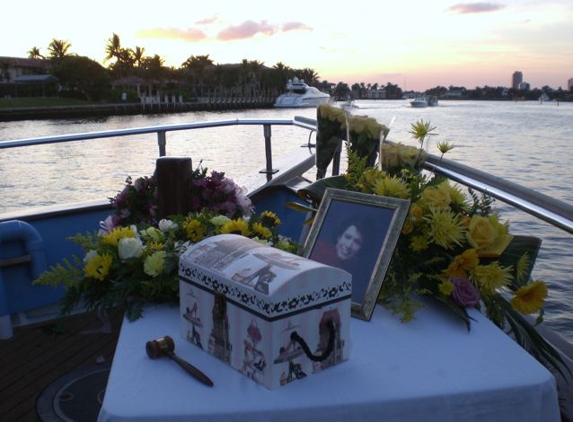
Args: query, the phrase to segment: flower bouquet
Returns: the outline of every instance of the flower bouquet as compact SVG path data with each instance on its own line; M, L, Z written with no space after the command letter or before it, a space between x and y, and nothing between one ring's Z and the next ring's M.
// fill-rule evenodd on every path
M279 235L277 231L280 221L274 213L265 211L259 214L252 214L252 205L231 180L225 178L222 173L212 172L209 176L205 170L195 171L192 175L191 189L196 193L193 203L196 211L156 221L156 189L153 177L143 177L133 181L129 177L123 190L111 200L115 207L115 213L102 222L99 232L78 234L69 239L83 247L84 257L75 256L51 268L36 279L35 283L55 286L63 283L66 289L61 308L62 315L69 314L78 304L83 303L87 310L103 310L114 309L124 312L129 320L134 320L142 316L144 306L151 303L178 302L179 294L178 261L180 256L190 244L198 242L207 237L225 233L239 234L290 252L296 252L298 245Z
M377 166L370 165L368 155L361 156L347 147L349 163L347 174L319 180L298 193L318 206L327 187L411 200L411 205L382 287L378 301L393 310L405 322L411 321L422 304L419 298L424 295L434 298L444 304L470 328L472 321L466 309L472 307L480 309L497 325L502 328L509 326L517 342L542 362L549 362L559 370L560 356L529 324L524 315L537 314L537 323L543 319L543 306L548 292L546 284L540 280L532 280L530 276L541 242L538 238L513 235L494 207L492 197L453 184L445 178L422 170L427 154L423 145L435 129L427 122L419 121L412 125L411 135L420 143L419 148L383 142L380 148L380 159ZM443 155L454 147L450 144L438 142L438 148Z
M243 191L232 179L226 178L224 172L210 171L200 165L189 174L190 182L190 198L189 211L196 212L207 209L214 213L224 214L232 218L237 218L252 213L252 204ZM157 200L157 182L155 176L146 177L133 180L130 176L126 180L126 184L122 191L110 199L115 211L110 223L115 226L139 223L157 224L158 205Z
M387 127L378 123L375 119L364 116L355 116L351 115L343 109L329 104L322 104L317 107L317 121L318 129L316 138L317 142L316 163L318 179L324 177L328 166L344 140L348 141L349 149L359 156L367 157L368 165L374 165L377 157L380 139L384 139L390 131Z

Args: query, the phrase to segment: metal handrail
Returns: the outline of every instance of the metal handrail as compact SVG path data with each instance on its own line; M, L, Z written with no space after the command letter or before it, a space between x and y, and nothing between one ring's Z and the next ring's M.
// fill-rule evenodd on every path
M424 167L428 170L434 172L464 185L485 193L501 201L519 209L569 233L573 235L573 206L528 188L456 162L435 155L429 154ZM0 149L12 148L25 146L103 138L128 136L142 134L156 133L158 138L159 156L166 156L166 132L237 125L262 125L265 140L266 168L260 172L270 174L275 171L272 167L271 134L271 125L287 125L296 126L310 131L309 140L307 147L315 147L310 142L310 137L317 129L317 120L296 115L295 119L238 119L191 123L134 128L33 138L8 141L0 141Z
M466 186L487 194L505 203L523 211L573 235L573 206L561 201L531 189L490 174L436 155L428 154L424 165L425 169L441 175ZM316 120L304 118L304 122L311 127L313 122L316 130ZM332 174L339 174L334 170Z
M569 233L573 235L573 206L534 190L470 167L433 155L429 155L425 165L425 168L469 187L476 189L519 209Z
M130 136L144 134L156 133L159 152L159 157L166 156L167 132L189 130L237 125L262 125L265 142L266 168L260 173L272 174L277 171L273 169L272 160L271 125L294 126L313 131L316 125L313 126L300 117L294 119L234 119L226 120L154 126L103 131L84 133L49 136L16 140L0 141L0 149L13 148L27 146L88 140L105 138Z

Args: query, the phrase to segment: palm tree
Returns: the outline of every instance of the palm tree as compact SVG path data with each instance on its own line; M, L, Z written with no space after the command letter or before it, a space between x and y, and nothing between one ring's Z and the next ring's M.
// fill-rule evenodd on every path
M44 56L40 53L40 49L37 47L32 47L28 52L28 58L31 59L44 59Z
M264 62L259 61L255 60L243 62L246 66L246 76L245 80L246 84L246 94L251 95L259 95L261 88L261 73L264 66Z
M300 78L304 80L307 84L312 86L313 85L317 83L319 79L319 77L318 73L314 70L309 68L305 68L301 70L298 70L297 72Z
M112 37L109 38L106 47L106 52L107 54L103 61L107 61L115 57L118 61L119 59L119 55L122 49L121 46L121 42L119 37L117 34L113 33Z
M136 67L140 67L142 66L142 62L144 58L145 49L142 47L136 46L135 50L133 52L133 56L135 63Z
M186 72L197 90L197 95L203 96L203 87L206 76L206 70L212 68L214 64L213 60L209 58L209 55L201 55L199 56L191 56L180 66L188 72Z
M69 54L67 53L71 47L71 43L67 41L53 39L49 45L48 48L51 58L62 58Z

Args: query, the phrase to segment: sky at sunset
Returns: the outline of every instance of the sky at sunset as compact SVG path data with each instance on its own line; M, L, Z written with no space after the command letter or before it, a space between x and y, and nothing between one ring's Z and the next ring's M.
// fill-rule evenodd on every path
M170 66L179 67L189 56L208 55L217 64L238 63L245 59L259 61L270 67L280 62L293 68L312 68L319 74L319 78L330 82L396 84L406 90L423 90L437 86L510 86L512 73L519 69L533 88L545 86L567 88L567 80L573 77L573 0L507 0L460 3L456 0L400 0L392 1L356 0L347 2L287 1L210 1L168 0L150 2L125 0L100 0L96 2L42 1L33 0L26 2L7 1L0 10L3 19L0 28L0 56L26 57L31 47L39 47L42 54L48 55L47 48L52 38L71 42L71 53L89 57L103 64L107 40L116 32L124 48L144 47L146 56L158 55Z

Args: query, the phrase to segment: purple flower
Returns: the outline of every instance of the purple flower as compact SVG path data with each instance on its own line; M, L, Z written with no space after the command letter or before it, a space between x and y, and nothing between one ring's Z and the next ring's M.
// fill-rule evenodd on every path
M468 280L466 279L455 277L451 277L450 282L452 283L454 288L452 292L451 296L454 301L461 306L466 307L474 307L479 303L480 299L480 294L476 287Z

